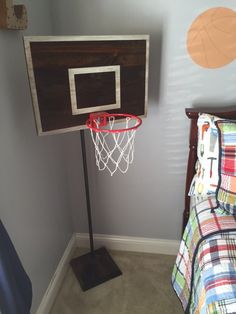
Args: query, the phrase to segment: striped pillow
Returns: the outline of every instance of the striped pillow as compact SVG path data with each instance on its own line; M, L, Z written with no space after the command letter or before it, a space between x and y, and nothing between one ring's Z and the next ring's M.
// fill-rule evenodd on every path
M228 213L236 215L236 121L222 120L216 122L219 133L220 146L220 150L219 157L220 155L219 172L220 176L219 181L217 192L217 199L219 207Z

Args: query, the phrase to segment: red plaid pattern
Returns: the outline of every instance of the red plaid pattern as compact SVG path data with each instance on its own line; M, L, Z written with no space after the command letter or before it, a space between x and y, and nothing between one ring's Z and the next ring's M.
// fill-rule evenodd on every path
M223 144L222 148L221 159L221 173L224 174L231 176L236 176L236 146L224 146ZM223 142L223 139L222 140Z
M201 270L206 269L208 269L214 267L214 266L223 262L230 262L234 263L236 259L236 241L233 237L228 239L223 237L225 236L221 234L221 238L217 239L216 237L208 241L204 242L202 246L199 247L198 258L198 260L199 266Z

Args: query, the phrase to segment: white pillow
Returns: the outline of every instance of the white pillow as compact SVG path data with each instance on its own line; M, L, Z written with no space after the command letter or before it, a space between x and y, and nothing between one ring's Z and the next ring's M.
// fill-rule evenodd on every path
M195 166L196 172L191 184L188 196L197 195L206 195L215 194L218 185L219 177L218 171L219 155L219 142L218 131L214 121L222 120L222 119L212 115L204 113L198 115L199 116L197 124L198 128L198 140L197 153L198 159Z

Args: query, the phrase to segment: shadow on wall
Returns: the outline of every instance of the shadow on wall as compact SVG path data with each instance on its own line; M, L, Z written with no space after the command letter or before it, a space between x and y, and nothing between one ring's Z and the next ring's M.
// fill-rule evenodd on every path
M162 62L163 40L163 25L160 25L157 33L151 34L150 37L150 51L149 72L149 77L148 81L149 85L149 91L148 95L149 103L154 101L157 106L160 100L161 82L161 70Z
M24 52L22 38L22 34L17 32L1 31L1 52L2 60L5 61L1 63L1 73L4 73L3 81L1 84L4 91L3 95L7 95L7 98L5 102L8 106L7 109L11 118L12 124L17 132L27 130L27 127L22 127L30 122L28 116L32 111L29 105L30 97L28 85L27 74L25 63ZM33 116L29 118L33 122Z

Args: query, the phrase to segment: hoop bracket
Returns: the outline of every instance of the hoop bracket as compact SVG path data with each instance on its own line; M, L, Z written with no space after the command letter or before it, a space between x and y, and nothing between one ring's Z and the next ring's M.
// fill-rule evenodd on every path
M91 113L89 117L89 120L88 120L90 124L90 127L87 125L90 129L91 128L103 127L107 125L107 115L109 115L105 112L100 112L98 113Z

